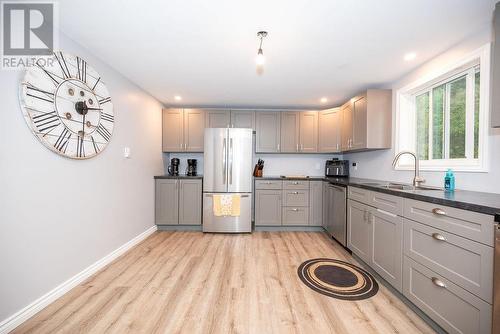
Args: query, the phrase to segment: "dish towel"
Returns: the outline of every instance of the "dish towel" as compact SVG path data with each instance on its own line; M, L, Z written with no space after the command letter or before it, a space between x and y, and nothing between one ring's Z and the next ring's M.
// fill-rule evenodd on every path
M240 202L241 196L238 194L225 194L221 195L213 195L213 211L215 216L219 217L223 216L227 216L240 217Z

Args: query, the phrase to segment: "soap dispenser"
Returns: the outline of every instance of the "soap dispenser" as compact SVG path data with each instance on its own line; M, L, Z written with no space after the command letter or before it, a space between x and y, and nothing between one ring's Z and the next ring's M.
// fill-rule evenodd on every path
M444 187L446 191L454 191L455 189L455 178L452 170L450 169L448 169L445 175L444 182Z

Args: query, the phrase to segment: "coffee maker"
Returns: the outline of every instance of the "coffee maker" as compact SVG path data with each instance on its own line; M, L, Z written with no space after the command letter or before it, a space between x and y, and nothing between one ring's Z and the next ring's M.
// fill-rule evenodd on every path
M187 159L187 164L186 175L189 176L196 176L197 174L197 159Z
M168 167L168 174L174 176L178 176L179 174L179 168L180 160L177 158L173 158L171 159L171 163Z

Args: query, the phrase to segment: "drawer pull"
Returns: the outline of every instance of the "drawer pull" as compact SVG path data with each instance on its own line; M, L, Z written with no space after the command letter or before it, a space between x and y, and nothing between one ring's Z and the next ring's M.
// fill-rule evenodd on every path
M296 211L295 212L299 210L297 208L293 208L292 211Z
M446 241L446 238L442 235L438 233L433 233L432 236L435 239L441 241Z
M441 288L446 288L446 284L437 278L436 277L432 277L431 279L434 285L435 285Z
M264 183L267 184L268 184L268 185L272 183L268 181Z
M295 185L298 185L300 183L296 181L292 183Z
M431 210L433 211L432 212L437 215L445 216L446 214L447 213L443 210L439 208L435 208Z
M295 191L291 193L294 194L296 195L300 193L296 191Z

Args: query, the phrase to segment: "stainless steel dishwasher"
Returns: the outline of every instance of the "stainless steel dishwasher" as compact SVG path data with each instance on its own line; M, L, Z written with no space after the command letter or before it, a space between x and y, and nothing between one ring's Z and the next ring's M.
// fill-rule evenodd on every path
M337 186L329 183L327 192L328 200L327 220L326 229L333 238L334 238L345 247L347 243L346 242L346 188L341 186Z

